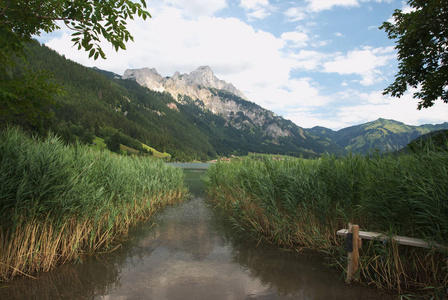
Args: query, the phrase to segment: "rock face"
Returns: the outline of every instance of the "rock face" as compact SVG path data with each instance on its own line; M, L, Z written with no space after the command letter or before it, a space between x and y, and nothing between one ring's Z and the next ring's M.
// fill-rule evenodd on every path
M243 99L247 100L244 94L233 86L233 85L217 78L209 66L202 66L188 74L181 74L176 71L172 77L162 77L155 68L132 69L134 70L129 69L124 72L123 79L133 79L142 86L145 86L152 90L162 92L166 91L172 95L174 99L178 99L178 95L185 95L193 99L197 99L208 102L209 99L212 95L208 88L227 91Z
M256 130L261 132L268 137L275 143L279 137L291 137L297 134L302 139L306 139L302 129L267 110L254 103L248 101L245 95L231 84L217 78L209 66L202 66L188 74L181 74L176 71L172 77L163 77L153 68L151 69L147 68L130 70L126 70L122 79L132 79L141 85L147 87L152 90L169 93L177 101L182 104L193 103L205 110L207 110L226 119L230 125L240 130Z

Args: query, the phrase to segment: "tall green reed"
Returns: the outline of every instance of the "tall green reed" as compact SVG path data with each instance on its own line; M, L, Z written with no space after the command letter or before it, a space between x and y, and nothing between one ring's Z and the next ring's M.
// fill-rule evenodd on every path
M64 261L77 259L82 253L95 251L101 248L108 248L118 236L127 234L130 227L140 220L148 218L156 209L168 203L179 201L187 192L183 180L184 176L181 170L170 167L162 162L144 158L135 158L112 155L107 152L96 152L82 145L66 146L57 137L50 135L43 140L26 136L23 132L15 128L8 128L0 134L0 233L2 240L0 247L0 273L3 280L11 279L15 274L32 273L43 269L47 270ZM45 256L53 257L44 267L41 259ZM20 240L27 239L29 244Z
M378 231L388 235L401 235L426 239L446 245L448 238L448 184L448 153L429 147L423 151L399 156L375 154L369 157L354 155L342 157L325 156L316 160L256 161L246 160L212 165L207 172L205 182L208 195L232 213L234 218L257 235L261 235L278 244L299 247L319 248L335 255L339 265L345 266L341 250L343 241L335 235L338 229L345 228L349 222L360 224L363 230ZM367 243L362 252L363 258L360 279L387 288L435 287L438 291L446 289L448 281L447 250L423 250L390 244Z

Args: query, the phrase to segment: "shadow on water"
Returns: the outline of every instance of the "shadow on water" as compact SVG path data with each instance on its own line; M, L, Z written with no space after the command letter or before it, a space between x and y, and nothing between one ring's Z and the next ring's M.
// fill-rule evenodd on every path
M111 253L89 258L82 264L65 266L41 276L36 280L20 278L10 283L0 285L0 299L317 299L388 299L376 290L359 286L347 287L339 278L339 272L324 266L321 258L315 255L286 252L266 243L257 244L242 233L234 230L228 218L206 201L201 190L202 184L200 177L204 170L196 169L185 170L187 183L193 196L191 200L165 209L156 215L153 219L136 230L131 241L125 242L119 250Z

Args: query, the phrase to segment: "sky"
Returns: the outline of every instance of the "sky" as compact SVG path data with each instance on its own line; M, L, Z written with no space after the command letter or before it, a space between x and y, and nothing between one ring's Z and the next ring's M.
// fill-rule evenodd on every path
M448 105L439 100L432 108L417 110L418 100L412 98L412 90L399 99L382 95L382 91L393 82L398 66L395 41L389 40L386 33L378 28L385 21L392 21L391 16L395 9L410 10L405 1L396 0L182 0L146 0L152 19L128 21L128 29L135 40L126 44L127 50L115 52L106 42L102 47L108 59L89 60L87 52L77 50L71 41L70 31L61 24L61 30L39 36L38 40L70 59L90 67L94 66L122 75L126 69L155 68L163 76L172 76L174 72L189 73L201 66L209 65L218 78L231 83L245 94L248 99L305 128L323 126L335 130L372 121L380 118L393 119L410 125L437 124L448 121Z

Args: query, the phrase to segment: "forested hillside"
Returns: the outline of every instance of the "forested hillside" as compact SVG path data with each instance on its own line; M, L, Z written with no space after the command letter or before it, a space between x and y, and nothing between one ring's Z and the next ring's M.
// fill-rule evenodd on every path
M61 87L64 94L56 97L57 106L53 107L54 117L47 120L40 119L39 123L31 125L17 116L11 114L3 119L1 123L20 123L35 130L44 131L50 129L61 135L67 141L71 141L77 137L88 143L92 141L94 135L107 138L116 133L124 140L132 141L130 146L138 140L159 150L169 152L171 156L182 160L205 159L216 156L216 152L205 135L180 112L169 108L167 104L173 102L172 96L151 91L138 85L134 82L125 80L114 80L94 70L85 67L66 59L50 49L37 43L33 43L29 48L28 58L26 62L19 62L17 72L26 68L33 70L47 70L53 74L53 81Z
M311 133L330 142L334 142L348 152L366 154L373 149L383 152L400 150L412 141L424 134L443 129L448 129L448 122L435 125L429 124L418 126L412 126L393 120L379 119L375 121L345 128L338 131L334 131L330 129L322 127L316 127L307 130Z
M325 153L342 154L348 151L365 154L373 148L383 151L398 150L420 135L435 130L448 128L448 123L439 125L409 126L399 122L381 119L376 121L347 128L337 131L321 127L306 130L289 121L282 118L228 91L208 88L210 95L220 101L209 105L220 105L221 109L227 107L238 107L242 110L215 113L200 100L184 95L175 100L170 93L153 91L140 85L132 79L122 79L119 75L94 68L88 68L69 60L43 45L35 42L28 46L26 60L18 60L11 74L26 74L26 70L37 72L47 72L53 78L45 84L52 91L63 91L55 96L55 103L40 103L38 98L32 105L41 106L39 114L35 114L32 106L15 107L0 115L0 123L4 128L9 124L19 124L33 132L44 134L49 130L55 132L66 142L80 141L90 145L96 137L101 137L109 146L120 151L120 144L135 149L134 154L152 155L152 151L142 144L147 145L176 161L209 160L218 156L247 155L249 152L301 156L308 158L318 157Z
M51 80L60 87L64 94L56 96L56 105L44 110L55 114L53 118L39 119L36 124L31 124L19 114L15 115L12 113L2 118L2 124L20 124L42 133L50 129L58 134L66 141L70 142L78 139L86 143L92 143L94 137L98 136L108 140L114 139L125 145L144 152L143 143L163 152L169 153L172 159L185 161L210 159L220 155L227 156L232 154L245 155L249 152L284 154L295 156L316 157L328 150L328 145L307 134L308 140L297 140L287 137L273 141L262 132L257 132L248 127L241 128L234 123L245 116L235 116L233 126L224 118L198 106L197 100L184 97L181 103L174 100L170 94L156 92L141 86L132 80L124 80L110 72L87 68L69 60L45 46L36 42L29 46L27 61L19 61L15 73L28 68L35 71L47 70L55 77ZM214 93L219 93L224 99L228 98L234 100L239 97L215 89Z

